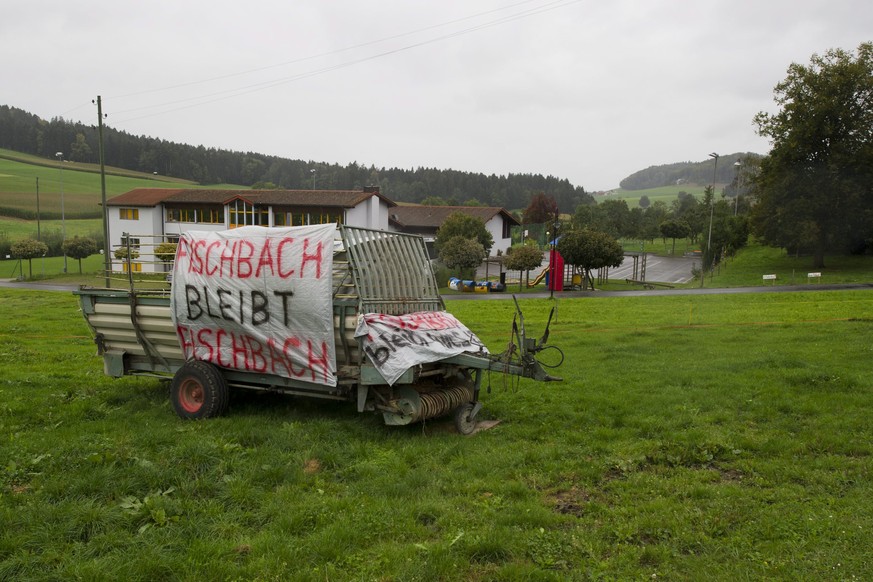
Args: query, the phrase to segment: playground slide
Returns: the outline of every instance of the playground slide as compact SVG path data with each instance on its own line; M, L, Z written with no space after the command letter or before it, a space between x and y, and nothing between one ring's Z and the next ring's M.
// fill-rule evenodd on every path
M544 280L549 271L549 267L546 267L533 281L528 284L529 287L533 287L537 285Z

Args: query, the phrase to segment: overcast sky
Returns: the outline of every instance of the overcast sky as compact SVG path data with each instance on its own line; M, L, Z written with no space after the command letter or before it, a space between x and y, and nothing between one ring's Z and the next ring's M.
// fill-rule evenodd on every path
M107 125L123 131L183 143L324 162L406 168L429 167L498 174L537 173L565 178L589 191L614 188L627 175L652 165L707 159L708 153L768 152L768 142L755 134L754 113L774 110L773 89L792 62L808 63L812 54L835 48L854 50L860 43L873 40L873 3L869 0L438 0L236 0L67 1L6 0L0 20L0 102L49 119L57 116L94 125L97 115L91 100L101 94Z

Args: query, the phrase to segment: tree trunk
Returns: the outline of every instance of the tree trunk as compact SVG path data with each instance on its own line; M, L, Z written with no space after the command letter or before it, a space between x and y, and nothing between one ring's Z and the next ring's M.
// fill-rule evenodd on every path
M813 268L825 268L824 257L826 245L825 242L827 237L822 233L820 233L816 242L813 257Z
M812 267L818 269L825 267L824 260L824 248L820 245L816 245L814 252L813 259L813 263Z

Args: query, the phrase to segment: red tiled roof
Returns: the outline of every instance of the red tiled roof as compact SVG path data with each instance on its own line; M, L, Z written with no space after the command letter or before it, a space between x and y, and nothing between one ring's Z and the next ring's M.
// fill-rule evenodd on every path
M256 205L314 206L352 208L364 201L372 196L378 196L390 207L395 207L396 203L381 195L377 188L361 190L235 190L138 188L107 200L107 206L156 206L161 203L198 204L227 204L236 199L241 199Z
M168 198L174 195L186 191L182 189L160 188L137 188L133 190L107 200L107 206L156 206Z

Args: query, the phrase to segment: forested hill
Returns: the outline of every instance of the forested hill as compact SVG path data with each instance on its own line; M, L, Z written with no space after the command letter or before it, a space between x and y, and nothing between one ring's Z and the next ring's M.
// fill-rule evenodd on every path
M654 166L635 172L620 182L620 188L627 190L641 190L685 183L710 184L713 180L714 160L710 159L703 162L685 162ZM737 170L734 164L741 159L761 157L757 153L735 153L719 157L715 179L716 183L729 183L734 180Z
M594 201L581 186L575 186L566 179L536 174L512 174L501 176L432 168L405 169L364 166L353 162L346 165L283 158L250 152L240 152L181 144L144 136L136 136L104 126L105 163L111 166L186 179L205 184L227 183L266 188L309 189L315 183L317 189L355 189L365 186L379 186L385 195L396 201L498 206L512 210L525 209L534 193L542 192L555 198L562 212L572 213L579 203ZM67 121L60 117L47 121L25 111L0 104L0 148L51 158L61 151L68 160L98 163L98 133L96 127Z

